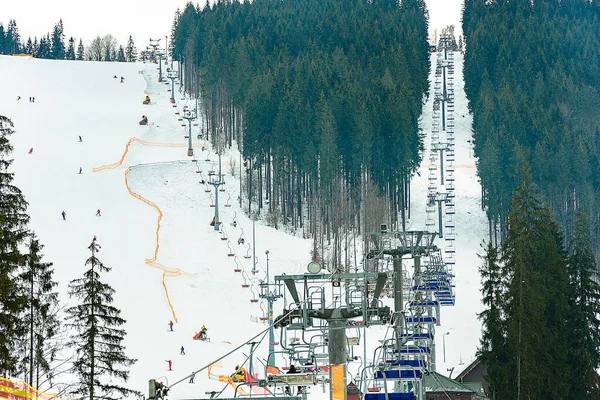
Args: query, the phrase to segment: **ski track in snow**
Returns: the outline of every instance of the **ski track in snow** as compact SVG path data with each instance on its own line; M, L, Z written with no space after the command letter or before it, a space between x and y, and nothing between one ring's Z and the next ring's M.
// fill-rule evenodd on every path
M215 153L196 149L197 164L190 161L185 147L158 147L132 143L121 167L93 173L91 169L119 161L131 137L154 143L187 143L186 132L174 112L195 103L176 93L177 109L170 104L170 84L158 83L156 64L54 61L0 56L0 68L7 77L0 99L0 113L14 120L16 134L12 136L15 182L29 202L30 226L44 246L45 259L54 263L62 303L72 304L66 294L68 282L82 275L91 237L96 235L102 247L98 258L113 269L103 277L116 291L114 305L122 310L127 334L125 342L127 355L139 360L131 369L129 386L146 394L149 379L160 378L172 385L267 328L256 320L262 314L260 303L249 302L258 292L258 281L265 278L265 250L269 250L270 275L303 273L310 258L311 242L280 232L261 223L256 223L256 250L258 274L251 275L252 260L245 257L252 239L252 222L238 206L239 183L237 170L232 177L230 164L239 163L239 152L229 149L222 158L226 183L224 192L218 192L223 233L216 232L209 224L213 215L214 187L209 194L199 181L217 164ZM437 328L437 371L446 374L446 368L456 367L455 374L473 359L481 328L475 314L481 310L477 252L486 232L486 218L479 205L480 188L469 148L472 122L462 88L462 55L455 54L456 218L456 307L442 307L442 325ZM161 281L163 272L144 263L154 255L158 211L129 194L125 184L125 171L131 166L127 181L131 190L159 207L163 214L159 236L158 263L170 269L178 269L197 276L166 276L165 281L178 321L169 333L168 322L173 319ZM427 165L412 182L412 214L409 229L424 229ZM184 381L169 392L174 397L206 397L205 392L223 389L224 383L212 380L202 371L193 385ZM386 327L371 327L366 338L368 358L388 331ZM220 372L228 374L244 360L250 346L224 359ZM433 91L422 115L424 132L430 133ZM191 339L203 324L207 326L211 344ZM310 399L328 398L328 389L317 386L310 390ZM266 359L268 337L256 349L257 358ZM446 364L442 361L441 332L452 332L446 339ZM152 105L143 106L144 91L151 92ZM143 113L149 117L150 126L137 125ZM358 372L358 363L349 363L349 373L353 376ZM274 315L281 313L284 301L276 301ZM237 258L245 273L234 273ZM192 136L196 145L199 128L194 126ZM167 359L173 360L173 371L167 371ZM247 244L238 245L237 240L242 234ZM221 395L234 397L230 387ZM242 288L244 277L253 287ZM112 76L125 77L123 85ZM64 210L68 220L63 222L60 212ZM28 96L36 96L35 103L29 103ZM178 354L183 344L187 355ZM94 216L99 207L103 217ZM354 351L362 355L361 345Z

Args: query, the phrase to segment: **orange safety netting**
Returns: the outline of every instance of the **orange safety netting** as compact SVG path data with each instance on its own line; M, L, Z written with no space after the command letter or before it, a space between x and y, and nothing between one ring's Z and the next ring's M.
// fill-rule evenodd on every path
M130 145L134 142L136 142L145 146L160 147L186 148L187 148L189 144L179 143L167 143L149 142L141 140L136 137L132 137L126 144L125 150L119 161L114 163L103 165L99 167L93 168L93 172L97 172L108 169L112 169L121 166L125 158L128 153ZM207 148L203 145L198 144L191 147L195 148Z
M6 378L0 377L0 399L21 400L28 400L32 399L47 400L54 399L59 400L60 398L54 395L41 392L33 388L24 382L19 380L13 380Z
M195 277L197 274L188 273L181 270L166 267L161 264L156 262L160 245L159 244L159 236L163 214L159 207L154 203L131 190L129 186L127 177L132 168L128 167L124 175L125 184L130 195L143 202L155 209L158 213L157 225L155 233L155 247L153 257L145 260L145 264L163 271L161 282L164 288L167 301L172 313L173 319L178 322L177 317L170 299L167 287L165 281L165 276L182 276ZM118 162L101 166L93 169L93 172L97 172L118 167L122 164L129 150L130 146L134 141L146 146L167 147L187 147L187 144L171 143L163 143L147 142L134 137L127 142L125 150L121 158ZM203 147L201 146L193 146L196 147Z
M162 284L164 288L167 300L175 322L178 322L178 320L169 296L167 287L165 281L165 276L183 276L194 277L198 275L185 272L179 269L174 269L166 267L161 264L156 262L160 246L159 241L159 237L161 226L161 222L163 214L159 207L154 203L131 190L128 183L128 175L131 170L130 166L126 171L124 177L126 187L130 195L150 206L155 209L158 213L157 225L155 233L155 248L153 257L145 260L146 264L152 267L157 268L163 271L162 280Z

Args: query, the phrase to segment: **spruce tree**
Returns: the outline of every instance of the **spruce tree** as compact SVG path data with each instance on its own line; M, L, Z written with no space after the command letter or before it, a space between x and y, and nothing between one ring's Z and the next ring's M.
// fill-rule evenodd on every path
M32 41L30 37L29 37L26 43L25 52L28 54L33 54L34 52L34 46Z
M53 278L53 264L42 261L43 256L41 252L43 247L36 238L34 234L30 237L29 250L27 257L27 261L21 278L27 295L29 310L25 313L24 321L27 327L28 351L24 360L28 371L28 384L35 388L39 388L41 374L48 374L50 370L50 364L54 359L57 349L47 344L56 335L59 325L57 314L58 294L54 290L57 285Z
M8 24L7 33L7 41L6 45L7 49L6 49L8 54L15 54L20 52L20 37L15 19L11 19Z
M75 42L75 39L72 37L69 38L69 43L65 58L68 60L74 60L76 59L74 42Z
M13 173L7 172L12 162L8 157L13 150L8 137L14 133L12 120L0 115L0 374L14 373L17 366L17 354L15 350L18 339L23 337L26 330L21 316L27 306L26 298L23 294L18 278L19 269L25 264L25 256L20 252L19 247L27 238L28 232L26 228L30 217L26 214L27 204L20 190L12 184L13 180Z
M508 373L504 393L497 399L565 399L568 392L567 344L565 340L567 336L568 298L568 278L565 257L562 247L562 240L557 223L553 219L548 208L541 204L538 191L532 187L528 164L524 162L521 183L515 190L510 214L507 237L502 247L502 258L503 274L508 280L505 311L506 346L507 356L504 368Z
M125 349L122 343L126 334L125 330L119 329L126 321L120 317L120 310L112 305L113 301L114 289L100 280L100 273L108 272L112 269L104 265L96 256L100 249L95 236L88 248L91 254L84 264L90 268L84 274L82 278L71 281L69 285L69 296L78 299L80 303L68 309L68 325L76 331L72 339L72 345L76 350L76 359L73 364L74 372L79 376L79 385L72 393L79 398L91 398L116 399L137 393L118 384L117 380L127 381L129 376L128 368L138 360L128 358L124 353Z
M494 247L490 240L484 255L479 257L484 261L479 270L482 280L482 286L481 290L484 309L478 316L482 323L482 335L478 352L482 362L486 366L488 389L492 398L500 397L506 383L506 372L504 368L506 364L506 357L505 322L503 316L503 311L505 307L504 300L506 289L506 281L502 275L502 269L499 259L498 248Z
M137 50L134 43L132 36L130 35L126 46L125 53L125 58L127 62L133 62L137 61Z
M569 360L572 376L570 381L569 399L600 399L600 381L597 370L600 366L600 290L598 270L592 249L587 218L583 213L578 213L575 219L568 251L568 267L570 278L570 301L571 317L569 323L570 332L567 338L569 345Z
M116 57L116 61L121 62L125 62L126 60L126 59L123 47L120 44Z
M58 24L56 24L53 30L51 38L51 59L57 59L61 60L65 58L64 30L63 24L61 19Z
M83 43L82 45L82 41L80 38L79 43L77 49L76 60L81 61L83 62L85 53Z

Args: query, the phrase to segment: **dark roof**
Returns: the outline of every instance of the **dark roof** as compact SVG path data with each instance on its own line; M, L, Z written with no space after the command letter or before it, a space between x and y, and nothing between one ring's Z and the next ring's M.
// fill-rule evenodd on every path
M476 393L475 391L469 388L463 384L456 381L440 374L435 372L428 373L430 374L425 374L423 379L426 392L450 392L457 393L455 392L466 393Z
M481 361L482 360L478 357L461 372L457 375L456 380L459 381L471 372Z

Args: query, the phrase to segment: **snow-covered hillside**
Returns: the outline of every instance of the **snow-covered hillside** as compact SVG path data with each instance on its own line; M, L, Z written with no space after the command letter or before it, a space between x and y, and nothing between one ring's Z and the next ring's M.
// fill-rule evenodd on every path
M256 225L256 251L259 273L252 275L252 236L252 223L238 207L239 180L230 174L240 155L231 150L223 156L224 192L219 192L222 234L208 225L214 213L213 202L215 189L200 183L211 169L217 168L217 159L206 143L196 140L200 127L192 127L197 163L187 156L187 129L177 115L186 104L192 107L196 104L176 93L177 107L171 107L169 85L157 82L157 65L56 61L0 56L0 70L6 78L0 98L0 113L14 120L13 154L16 185L22 189L30 206L31 226L44 246L45 258L54 263L62 301L71 305L66 292L69 281L82 275L90 241L95 234L102 248L98 258L113 269L104 279L116 289L115 303L127 321L127 354L139 360L132 368L130 386L146 394L149 379L160 378L172 384L240 345L266 328L259 320L267 304L249 301L258 295L258 281L265 278L267 249L271 276L283 273L304 273L310 257L310 242L269 228L259 221ZM479 188L469 144L471 122L462 86L462 57L455 55L456 174L456 306L442 309L442 326L437 328L438 371L442 373L452 366L458 371L473 358L481 328L475 316L480 309L477 250L486 232L485 218L479 207ZM427 186L427 165L423 165L421 175L412 182L413 210L409 229L424 229ZM205 392L224 389L225 383L210 379L206 373L198 374L195 384L181 383L170 392L175 398L206 397ZM223 360L218 372L229 374L250 349L248 345ZM387 329L378 327L368 329L367 346L369 355ZM191 340L203 324L209 328L210 343ZM432 116L432 97L425 107L422 124L427 134ZM256 350L258 359L267 358L267 338ZM444 332L451 332L446 338L446 364L443 360L441 339ZM329 395L320 388L312 388L310 399ZM143 113L149 117L149 126L137 125ZM147 92L152 98L152 105L141 104ZM348 369L353 376L359 368L352 364ZM168 321L176 321L173 332L169 332ZM173 371L168 371L167 360L173 360ZM119 162L125 153L122 164L101 168ZM62 221L61 212L65 210L67 221ZM180 354L180 346L185 346L185 355ZM27 100L35 95L34 104ZM279 301L275 313L282 308ZM95 215L98 208L103 216Z

